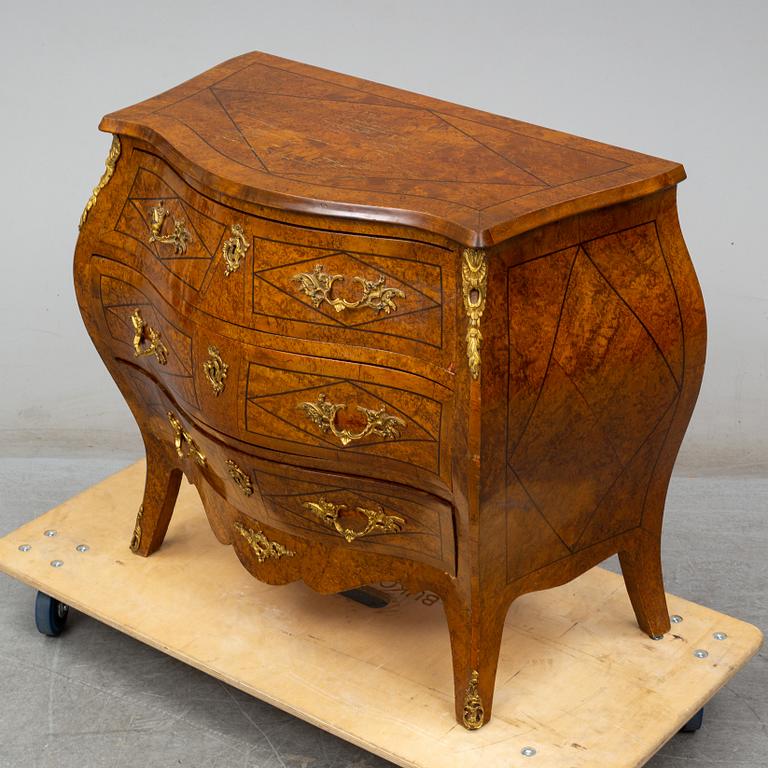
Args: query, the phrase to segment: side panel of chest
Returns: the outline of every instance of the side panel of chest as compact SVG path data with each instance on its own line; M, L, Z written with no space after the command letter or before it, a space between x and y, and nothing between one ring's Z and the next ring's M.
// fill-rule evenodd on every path
M541 569L586 552L613 538L642 527L659 529L669 475L697 393L703 369L704 317L699 288L677 226L673 190L637 202L566 220L512 241L490 257L489 291L496 293L496 301L489 300L487 326L493 361L483 372L483 476L481 512L487 525L495 528L495 556L487 559L507 583L533 577Z

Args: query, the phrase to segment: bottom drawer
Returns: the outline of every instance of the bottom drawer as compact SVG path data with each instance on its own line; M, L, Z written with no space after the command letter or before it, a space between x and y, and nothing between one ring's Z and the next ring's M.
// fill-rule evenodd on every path
M357 551L393 556L425 563L453 574L455 568L452 508L427 494L397 486L350 476L323 473L259 460L240 454L235 461L236 469L229 465L227 470L239 476L239 471L252 480L254 501L261 507L259 517L272 526L326 545ZM247 506L235 505L248 512Z
M360 556L392 557L425 564L455 576L455 538L452 505L430 494L408 486L290 465L262 458L244 449L243 443L231 443L197 425L152 378L136 367L125 365L125 371L133 389L150 413L148 428L178 453L182 467L198 487L217 535L225 540L246 534L236 528L236 513L302 540L308 549L315 545L336 550L334 559L346 552L355 553L354 561L361 564Z

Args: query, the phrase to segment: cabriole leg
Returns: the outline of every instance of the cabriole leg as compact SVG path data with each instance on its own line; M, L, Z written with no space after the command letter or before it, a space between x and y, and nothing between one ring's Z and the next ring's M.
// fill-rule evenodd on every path
M130 547L134 553L146 557L158 549L164 540L177 498L182 476L182 472L168 455L167 449L155 441L144 436L147 463L144 495L142 504L138 512Z
M444 601L452 653L456 715L457 721L469 730L476 730L489 721L491 716L496 674L507 608L488 608L484 611L470 612L450 603L454 601Z
M638 545L633 549L618 553L624 580L640 628L651 637L659 637L670 630L670 621L663 582L660 549L660 535L652 535L644 531Z

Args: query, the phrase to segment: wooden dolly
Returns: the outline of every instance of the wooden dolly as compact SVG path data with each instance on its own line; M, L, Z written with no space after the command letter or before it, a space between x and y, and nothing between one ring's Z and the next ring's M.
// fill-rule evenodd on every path
M394 583L382 583L366 594L383 596L384 607L373 609L339 595L319 596L300 583L274 588L251 579L231 550L215 541L193 487L183 487L164 547L149 559L132 556L128 547L143 486L144 464L138 462L0 539L0 570L40 591L35 609L39 630L55 635L64 627L68 605L221 680L401 766L425 768L487 768L525 766L543 768L640 767L684 726L695 730L702 707L758 650L763 638L757 627L670 595L669 606L677 621L662 641L652 641L638 629L621 577L597 567L563 587L523 596L512 605L505 628L493 720L480 731L469 732L455 723L449 639L440 601L430 592L407 593Z

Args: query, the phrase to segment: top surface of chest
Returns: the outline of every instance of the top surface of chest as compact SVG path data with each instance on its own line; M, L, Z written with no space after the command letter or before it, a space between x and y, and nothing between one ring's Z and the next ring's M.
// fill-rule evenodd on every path
M444 235L467 245L487 246L549 221L653 192L682 180L685 172L679 164L257 52L232 59L154 98L104 117L101 126L104 130L150 141L188 176L227 195L288 210L400 223Z

